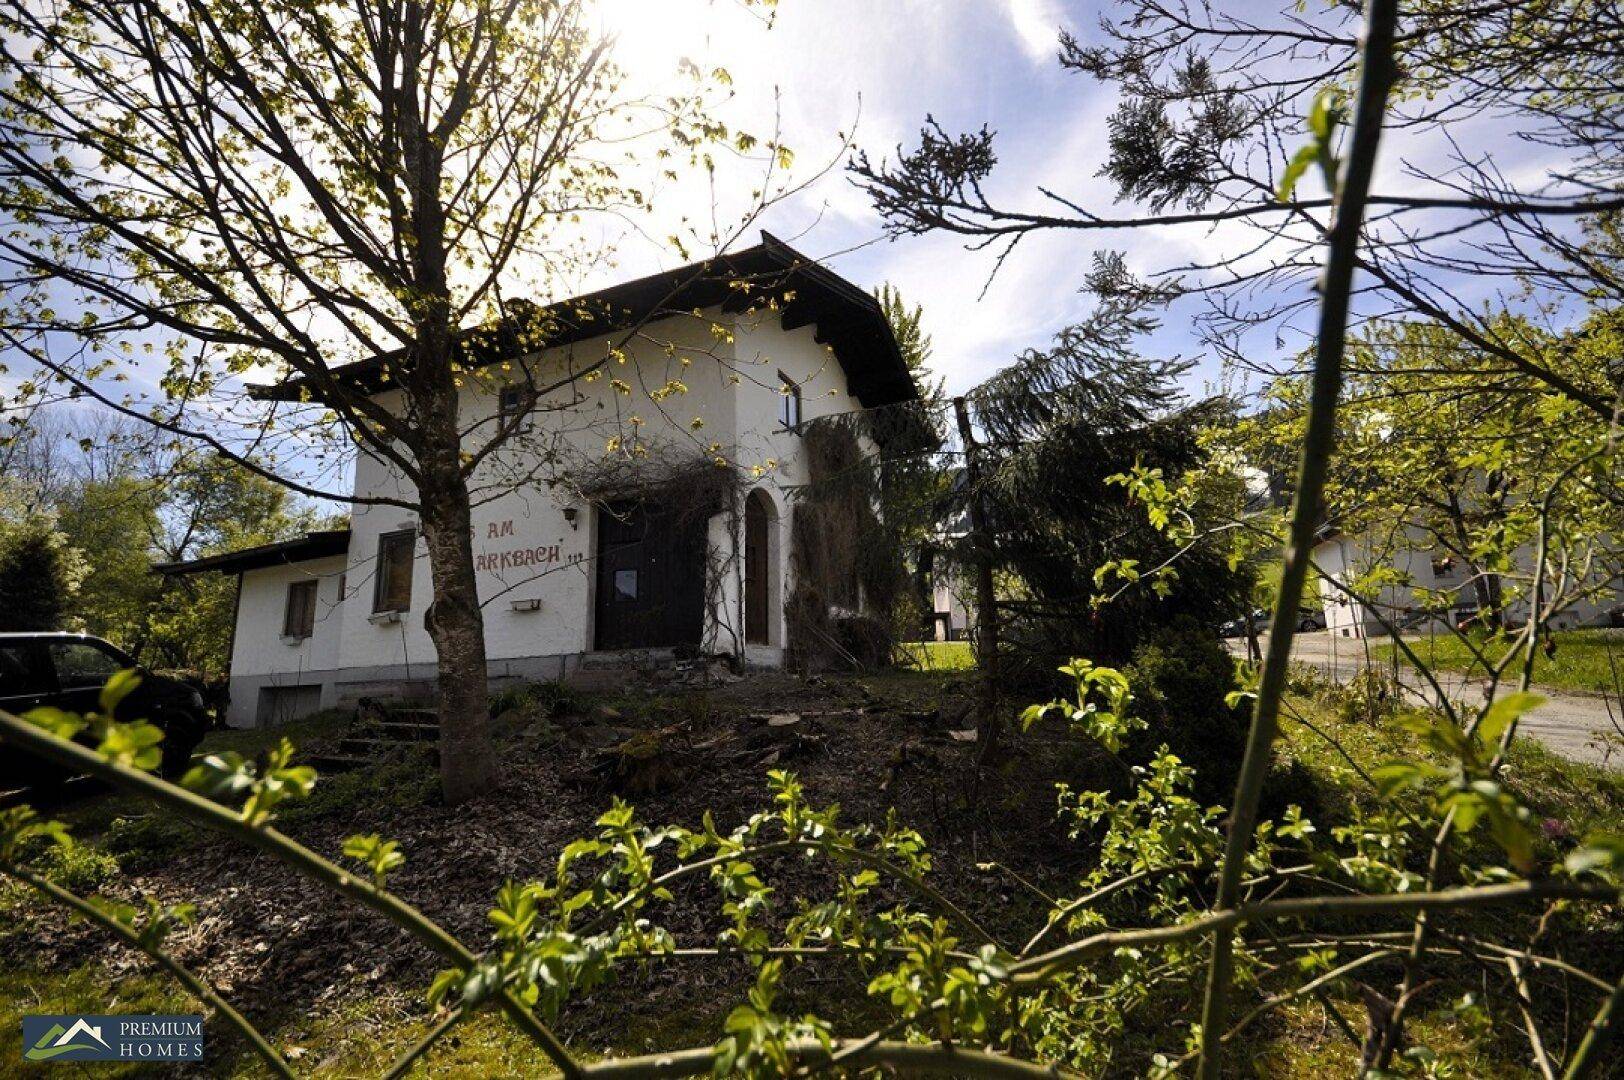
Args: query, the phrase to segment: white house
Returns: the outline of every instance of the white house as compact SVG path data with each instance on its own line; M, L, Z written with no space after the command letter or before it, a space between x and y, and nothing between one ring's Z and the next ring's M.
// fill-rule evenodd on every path
M1513 553L1514 573L1478 582L1463 561L1427 542L1420 529L1399 525L1386 535L1353 535L1327 529L1313 550L1314 563L1330 580L1319 580L1328 632L1345 638L1383 637L1387 634L1376 615L1405 629L1422 629L1417 620L1422 597L1447 600L1447 619L1454 624L1475 614L1480 606L1478 587L1500 591L1505 617L1513 624L1526 620L1530 605L1526 595L1536 557L1526 546ZM1608 569L1594 569L1588 581L1565 581L1560 608L1549 621L1555 629L1605 624L1620 600L1620 583ZM1348 597L1347 586L1366 600L1357 603ZM1615 557L1599 561L1604 566L1615 566ZM1384 583L1370 586L1379 576Z
M883 314L871 295L764 234L762 244L709 264L640 279L553 306L545 346L523 358L527 371L576 371L612 352L626 326L647 323L606 377L569 383L567 408L536 409L535 432L494 454L475 471L474 548L492 681L566 677L593 655L683 649L730 654L753 666L780 666L786 642L785 602L796 585L790 543L794 488L808 482L811 465L803 437L808 421L911 401L918 394ZM228 721L233 727L272 724L372 694L431 693L436 657L422 617L432 595L426 554L411 511L357 501L348 529L165 567L169 573L221 572L239 578ZM586 462L605 459L602 417L637 418L649 452L642 467L605 473L605 485L557 481L557 470L531 468L543 452ZM486 349L484 379L470 379L459 405L465 431L505 416L516 400L499 373L520 358ZM355 496L416 495L391 466L363 452L354 465ZM345 370L387 405L399 395L378 379L376 361ZM778 303L748 302L738 283L771 281ZM703 465L734 478L730 484L706 485Z

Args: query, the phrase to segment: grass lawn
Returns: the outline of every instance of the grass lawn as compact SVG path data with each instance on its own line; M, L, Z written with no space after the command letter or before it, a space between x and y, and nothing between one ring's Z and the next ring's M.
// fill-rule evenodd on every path
M1624 629L1582 629L1555 632L1556 653L1548 658L1542 650L1536 657L1533 676L1535 684L1561 689L1614 693L1624 692ZM1450 634L1411 641L1411 648L1422 661L1441 669L1485 675L1487 671L1458 636ZM1492 664L1503 657L1511 643L1504 639L1482 637L1475 639L1477 646ZM1382 657L1390 659L1396 647L1390 643L1373 650ZM1507 681L1514 681L1518 660L1507 673Z
M910 668L921 671L962 671L975 667L974 647L970 641L927 641L902 644Z

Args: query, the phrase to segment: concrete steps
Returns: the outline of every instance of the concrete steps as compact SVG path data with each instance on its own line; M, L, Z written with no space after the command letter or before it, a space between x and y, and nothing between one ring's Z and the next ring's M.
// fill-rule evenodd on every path
M313 763L319 772L338 773L404 759L413 755L422 755L437 768L439 756L437 742L439 731L437 715L430 709L393 706L364 697L358 704L355 721L339 742L336 752L315 758Z

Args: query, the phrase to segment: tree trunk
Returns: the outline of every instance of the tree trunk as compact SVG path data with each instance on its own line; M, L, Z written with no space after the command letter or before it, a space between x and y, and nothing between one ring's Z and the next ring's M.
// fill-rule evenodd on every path
M470 497L463 462L453 309L447 267L446 214L440 198L444 175L441 136L419 109L417 68L407 64L404 84L397 100L411 206L412 295L407 299L416 333L407 385L410 408L416 411L420 439L413 448L419 468L417 483L421 521L429 558L434 595L425 615L425 626L436 647L439 696L440 768L444 801L452 806L494 789L498 770L488 724L488 683L483 623L473 559ZM415 6L401 29L409 54L421 55L426 25Z
M998 664L1000 645L999 622L994 581L994 555L980 485L980 460L964 397L953 399L958 429L964 446L966 478L970 495L969 503L970 545L975 561L976 609L975 652L979 677L978 763L987 761L996 748L1001 725L999 710L999 675Z
M440 771L444 801L451 806L492 790L497 782L497 765L488 725L488 685L483 620L474 571L468 491L465 480L454 465L425 468L420 485L421 517L433 584L433 598L425 616L425 625L435 645L438 663Z
M1447 498L1448 516L1464 563L1468 571L1481 622L1491 629L1498 629L1502 622L1499 576L1488 571L1469 557L1472 546L1464 510L1454 489L1453 479ZM1492 477L1487 487L1486 500L1492 497L1493 483Z

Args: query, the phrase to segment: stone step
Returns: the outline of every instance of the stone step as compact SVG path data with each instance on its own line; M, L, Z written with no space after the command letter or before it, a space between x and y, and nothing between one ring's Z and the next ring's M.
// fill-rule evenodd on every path
M437 741L440 731L438 722L430 723L392 719L376 723L373 729L382 737L402 742L430 742Z
M676 663L678 659L676 650L672 648L643 649L604 651L583 654L577 671L623 670L666 666Z
M374 766L377 762L372 758L349 754L334 753L321 755L312 759L310 763L321 775L341 773Z
M436 759L439 751L435 746L418 741L407 741L365 734L345 736L339 744L339 754L365 757L375 761L400 758L419 750L425 750Z

